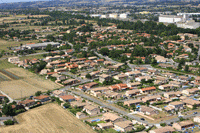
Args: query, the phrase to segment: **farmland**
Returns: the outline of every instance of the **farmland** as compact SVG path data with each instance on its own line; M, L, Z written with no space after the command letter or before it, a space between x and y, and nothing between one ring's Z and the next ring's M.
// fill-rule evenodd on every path
M11 126L0 128L0 132L8 133L16 132L25 133L29 132L40 133L53 133L51 132L58 133L88 133L88 132L92 133L94 132L90 127L85 125L84 123L77 119L71 114L66 110L65 110L58 105L53 103L51 104L47 104L31 110L16 116L17 121L18 119L19 124L12 126Z
M21 68L8 68L10 69L0 70L4 73L0 73L0 79L2 82L0 83L0 87L2 91L9 95L10 97L14 99L18 99L30 96L35 94L35 92L40 91L44 92L46 91L55 89L60 88L60 86L54 83L49 80L46 80L28 71ZM2 80L6 78L6 77L10 80Z

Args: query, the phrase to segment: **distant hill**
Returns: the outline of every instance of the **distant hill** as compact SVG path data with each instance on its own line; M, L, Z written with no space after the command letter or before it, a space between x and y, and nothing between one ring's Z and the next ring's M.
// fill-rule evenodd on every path
M22 8L35 8L50 7L59 6L63 6L68 5L66 6L81 5L96 5L113 4L128 4L133 3L137 4L150 3L155 3L170 2L188 2L186 3L193 2L200 2L200 0L52 0L48 1L42 1L30 2L26 2L8 3L4 3L0 4L0 9L5 9Z

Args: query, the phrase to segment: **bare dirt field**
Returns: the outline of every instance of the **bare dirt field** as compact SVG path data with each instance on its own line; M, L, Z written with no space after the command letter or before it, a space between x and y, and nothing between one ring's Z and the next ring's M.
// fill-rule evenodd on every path
M10 69L5 69L7 72L12 73L17 76L20 77L18 80L2 81L0 83L0 90L1 90L12 98L14 99L18 99L30 96L35 94L35 92L40 91L44 92L46 91L55 89L60 88L60 86L49 80L46 80L40 77L39 76L28 71L23 69L24 68L8 68Z
M19 124L12 126L4 127L0 128L0 132L5 133L94 133L94 132L90 127L79 120L69 112L60 107L59 105L51 103L52 104L47 104L18 115L16 118L18 120Z

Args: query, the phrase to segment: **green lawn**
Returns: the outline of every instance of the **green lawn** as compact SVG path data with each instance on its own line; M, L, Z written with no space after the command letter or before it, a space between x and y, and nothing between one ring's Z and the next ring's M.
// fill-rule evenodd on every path
M35 59L41 59L46 58L41 55L43 54L40 55L28 56L24 56L20 57L20 60L28 59L32 60L31 59L37 58Z
M17 67L17 66L8 62L6 58L5 60L0 60L0 70L3 69L11 68L16 67Z

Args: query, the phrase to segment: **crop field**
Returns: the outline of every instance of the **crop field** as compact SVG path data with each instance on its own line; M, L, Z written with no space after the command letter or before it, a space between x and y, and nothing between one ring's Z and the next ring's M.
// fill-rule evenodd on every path
M0 72L0 81L9 81L10 79L11 78L7 76Z
M18 115L16 118L19 123L13 126L9 126L0 128L0 132L7 133L55 133L96 133L92 130L93 129L76 118L71 113L66 110L65 110L60 106L56 104L50 103L52 104L47 104L30 110L24 113Z
M8 68L10 69L6 69L0 70L0 89L5 93L11 97L11 98L16 99L24 98L35 94L35 92L40 91L44 92L46 91L55 89L60 88L60 86L49 80L45 80L44 78L39 77L39 76L21 68ZM3 80L6 76L9 80Z

